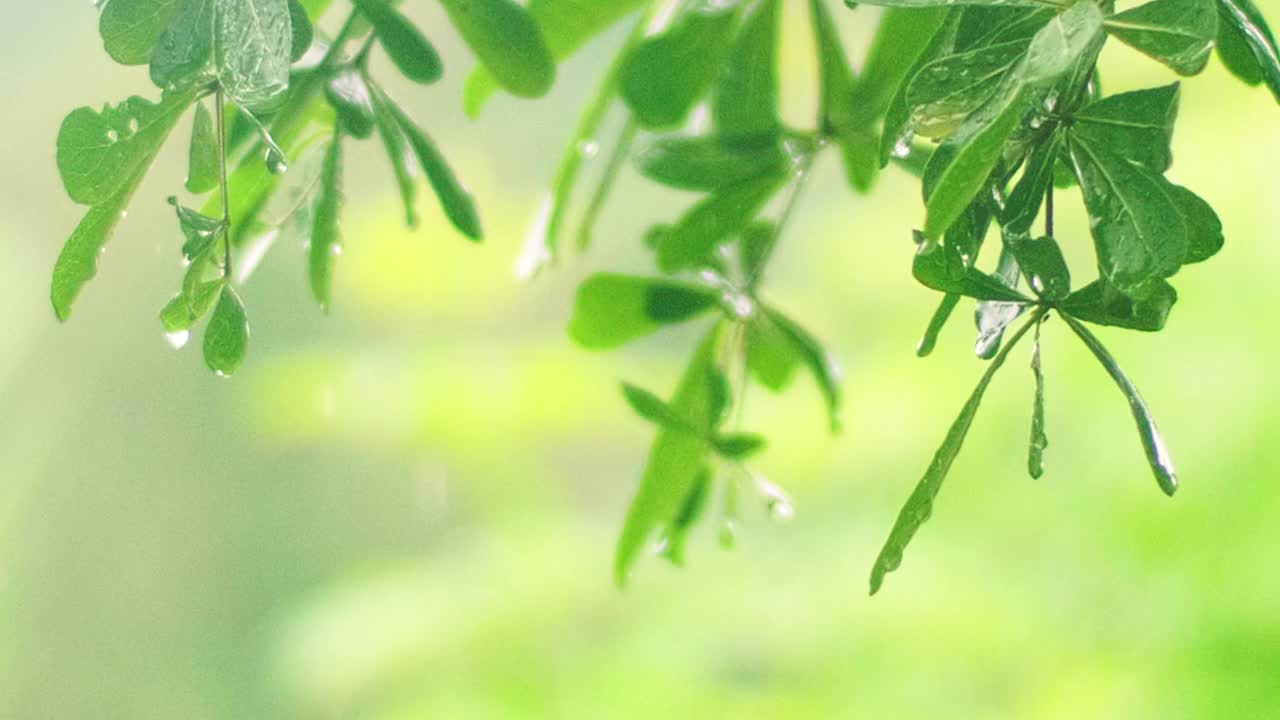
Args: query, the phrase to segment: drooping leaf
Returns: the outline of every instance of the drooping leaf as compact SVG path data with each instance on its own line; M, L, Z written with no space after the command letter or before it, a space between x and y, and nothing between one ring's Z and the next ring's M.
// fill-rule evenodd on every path
M1171 184L1167 187L1174 202L1178 206L1188 232L1187 253L1183 260L1184 263L1196 263L1205 261L1217 253L1224 246L1224 240L1221 222L1212 207L1203 199L1190 190L1181 186Z
M1054 169L1063 146L1063 138L1058 132L1036 145L1027 160L1023 174L1008 197L1001 215L1001 226L1006 237L1027 236L1038 217L1045 197L1052 184Z
M554 60L560 62L571 56L588 41L646 4L649 0L530 0L528 9L539 29ZM487 99L499 88L492 74L483 66L477 66L468 77L464 89L464 109L469 116L476 117Z
M1040 320L1039 312L1024 323L991 363L950 428L942 444L938 449L925 473L897 517L890 535L876 560L871 573L870 590L873 595L880 589L887 574L900 566L904 550L919 529L932 515L934 502L951 467L961 448L992 378L1004 363L1010 352L1029 328Z
M101 13L99 31L108 55L115 61L124 65L143 65L148 63L157 41L175 13L178 0L112 0Z
M770 319L767 313L759 312L754 314L747 326L746 345L747 367L752 376L765 387L775 392L781 391L789 385L802 359L795 345L785 331Z
M664 547L662 556L677 566L683 563L684 551L689 533L703 513L708 504L711 492L712 476L709 468L704 467L698 474L681 508L663 536Z
M932 316L923 335L917 344L916 353L918 357L925 357L931 354L936 345L938 336L958 304L962 296L956 293L946 293Z
M203 349L204 358L209 369L221 377L230 377L240 367L247 352L250 335L250 329L244 305L238 294L232 286L226 285L221 290L218 301L205 331Z
M690 320L718 306L720 297L713 289L680 282L607 273L600 273L587 278L579 287L573 315L569 325L569 334L580 346L590 349L604 349L613 348L656 331L663 326Z
M747 145L723 143L716 137L664 137L656 140L642 148L634 157L640 172L647 177L668 186L687 190L716 191L765 175L780 176L786 171L789 161L780 146L774 142L764 142Z
M379 43L393 63L406 78L421 84L430 84L440 79L443 73L443 64L436 50L418 28L386 0L352 0L354 4L374 28Z
M1263 68L1267 57L1275 58L1272 62L1280 71L1280 54L1277 50L1274 39L1264 19L1250 3L1237 5L1238 10L1251 21L1242 24L1239 20L1240 16L1229 10L1225 4L1219 2L1219 32L1217 47L1220 59L1230 72L1248 85L1259 85L1267 79ZM1259 59L1255 53L1255 46L1263 50L1263 58ZM1246 32L1242 26L1253 25L1253 30Z
M780 0L760 0L746 18L729 52L721 75L715 84L711 105L712 116L717 133L730 140L742 138L757 139L776 136L781 126L778 110L777 45Z
M730 433L728 434L714 436L711 442L716 453L729 460L740 461L757 454L765 448L766 440L761 435L750 433Z
M1218 12L1214 0L1154 0L1108 18L1105 25L1111 35L1164 64L1183 76L1198 74L1207 63L1218 33Z
M72 199L92 206L65 244L55 264L51 286L51 300L56 316L61 320L67 319L73 302L83 286L96 274L97 262L106 243L126 211L129 203L164 142L193 99L189 94L171 93L158 106L135 97L115 109L108 107L100 115L85 107L73 112L64 123L58 142L58 167ZM128 150L118 154L113 145L127 145ZM133 131L126 139L120 129ZM115 142L111 142L111 132L116 133Z
M188 157L188 176L185 184L188 191L194 194L203 194L212 190L219 185L220 164L218 154L218 141L212 116L203 103L196 105L193 122L191 140Z
M1187 253L1188 243L1187 228L1177 207L1167 190L1168 184L1162 177L1144 167L1112 154L1105 146L1073 136L1070 149L1089 215L1100 272L1120 290L1129 290L1151 279L1167 277L1177 271Z
M873 126L881 111L865 106L875 98L855 96L856 80L852 72L835 23L824 0L809 0L816 46L818 52L820 93L819 123L824 133L838 140L845 171L850 187L859 192L869 192L879 172L880 166L878 161L879 137ZM863 106L855 116L855 105Z
M764 268L771 254L778 236L778 227L774 222L760 221L749 225L740 232L738 245L740 269L745 280L748 291L753 291L759 284L763 277Z
M1039 237L1034 239L1028 236L1018 236L1008 239L1008 246L1032 289L1047 301L1052 303L1065 299L1070 292L1070 277L1068 268L1060 248L1055 239L1048 236Z
M830 431L834 433L840 431L842 402L840 387L842 374L836 358L828 351L809 332L785 315L773 308L761 304L760 309L775 328L791 347L791 352L809 369L827 406Z
M1176 290L1165 281L1160 279L1151 280L1127 294L1113 287L1102 278L1069 295L1062 303L1062 309L1076 318L1087 322L1149 332L1155 332L1162 329L1177 298Z
M335 133L325 155L315 207L313 213L309 252L309 278L313 297L326 312L331 305L333 268L341 248L341 236L339 228L339 215L343 199L342 194L343 158L341 134Z
M222 218L214 218L182 206L175 197L170 197L169 202L175 209L179 222L180 228L186 240L182 249L183 255L187 260L192 261L205 253L225 228Z
M222 278L210 281L191 284L191 292L183 291L169 301L161 311L160 320L166 333L177 333L189 330L213 308L220 295L225 282Z
M1045 429L1045 411L1044 378L1041 361L1040 326L1043 322L1043 318L1036 325L1031 364L1034 380L1033 412L1031 423L1028 457L1028 473L1034 480L1043 476L1043 455L1048 446L1048 441Z
M767 175L747 180L712 193L686 213L660 241L657 250L658 267L664 272L673 272L705 265L717 246L745 228L768 200L783 183L785 176Z
M337 71L325 87L325 96L336 113L338 125L350 136L361 139L371 137L375 128L374 108L371 91L360 71L353 67L345 67Z
M556 75L555 62L534 20L526 8L512 0L440 0L456 29L481 62L505 90L519 97L541 97L551 88Z
M399 106L384 95L385 100L414 152L420 166L425 173L446 215L454 226L468 239L478 242L483 239L483 231L478 213L469 191L461 184L432 140Z
M1172 459L1146 404L1131 381L1123 372L1105 347L1089 330L1070 315L1063 313L1062 317L1096 357L1126 397L1135 420L1148 462L1161 489L1167 495L1172 496L1177 488L1176 473Z
M660 429L654 442L637 492L628 511L615 553L615 578L619 585L625 584L630 568L656 531L676 519L704 469L709 453L709 446L704 438L686 432ZM711 427L713 408L712 388L707 379L713 371L720 330L718 324L703 340L683 376L669 405L672 410L696 426Z
M1170 145L1179 102L1179 83L1166 86L1113 95L1102 100L1088 105L1074 113L1070 130L1072 137L1108 150L1112 154L1143 165L1156 173L1164 173L1172 163Z
M851 105L857 124L866 125L886 116L896 96L901 93L920 66L932 57L934 52L943 50L950 42L937 42L955 32L953 26L949 33L945 30L951 10L943 6L926 9L887 9L882 14L860 75L857 79ZM957 8L953 14L957 21L960 13Z
M1219 0L1222 22L1232 24L1253 53L1253 61L1257 64L1258 72L1266 82L1277 102L1280 102L1280 47L1276 46L1275 36L1271 36L1271 28L1267 26L1267 21L1251 0Z
M410 166L413 150L398 123L395 115L381 91L376 85L370 85L375 124L381 140L392 167L404 208L406 225L411 229L417 227L419 220L416 208L417 184Z
M150 76L154 84L163 89L184 89L211 79L213 71L215 0L178 0L176 11L158 39L150 59Z
M737 12L734 6L719 7L709 6L684 14L663 33L646 39L631 49L620 68L619 89L628 106L642 127L653 129L668 128L682 123L696 102L707 92L722 67L731 43Z
M290 78L290 60L293 47L291 18L287 0L216 0L214 19L214 54L218 82L231 100L250 110L269 109L279 103L288 87Z
M698 430L692 427L686 419L681 417L669 406L654 394L642 388L624 382L622 386L624 397L628 404L637 415L664 428L698 434Z
M914 277L924 286L945 293L951 293L982 300L1030 303L1031 299L964 261L954 246L929 240L923 234L916 232L917 249L912 268Z

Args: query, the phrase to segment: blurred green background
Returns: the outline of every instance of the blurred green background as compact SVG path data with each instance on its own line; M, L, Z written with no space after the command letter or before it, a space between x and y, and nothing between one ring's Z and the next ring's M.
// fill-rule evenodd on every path
M554 93L537 103L499 97L475 123L462 117L459 86L471 61L433 3L409 4L449 61L448 81L430 89L391 85L435 135L480 201L490 240L478 248L455 236L428 203L426 228L406 234L379 145L352 146L345 251L330 317L310 302L299 243L279 243L244 291L255 333L248 364L229 382L208 375L194 346L177 353L166 344L155 315L179 283L179 233L165 200L183 180L183 142L173 142L141 191L68 325L57 326L46 298L52 260L82 213L63 194L52 159L58 123L71 108L153 93L143 72L108 65L89 3L22 3L0 26L0 161L0 718L362 718L1087 718L1275 718L1280 712L1279 444L1280 374L1276 373L1280 204L1280 109L1265 90L1244 88L1218 66L1185 83L1173 176L1213 202L1227 230L1226 250L1174 279L1182 297L1163 334L1100 333L1151 403L1181 470L1182 492L1169 501L1151 480L1123 397L1061 323L1049 323L1044 340L1051 444L1045 478L1031 482L1024 472L1032 377L1022 350L997 379L930 522L880 596L867 598L866 574L892 519L981 372L966 311L951 322L933 358L916 360L912 349L937 299L910 280L910 230L923 216L914 180L894 170L869 199L846 191L835 154L825 155L768 282L768 297L803 321L841 357L847 376L845 433L828 438L820 398L804 377L782 398L752 392L746 425L773 438L758 467L793 496L796 518L779 524L753 503L734 551L720 551L711 526L696 534L685 570L649 559L622 593L611 584L611 548L652 434L619 400L619 378L669 390L695 337L678 329L606 357L575 350L564 333L576 281L597 268L650 271L639 237L651 221L673 217L691 200L624 176L589 253L523 285L510 269L572 123L621 33L600 39L563 69ZM802 3L787 3L787 117L803 125L814 103ZM1119 45L1104 53L1103 78L1109 93L1173 81L1164 68ZM1090 245L1074 193L1062 195L1061 237L1079 268L1090 265ZM875 10L839 14L849 39L863 47ZM1261 4L1278 21L1280 2Z

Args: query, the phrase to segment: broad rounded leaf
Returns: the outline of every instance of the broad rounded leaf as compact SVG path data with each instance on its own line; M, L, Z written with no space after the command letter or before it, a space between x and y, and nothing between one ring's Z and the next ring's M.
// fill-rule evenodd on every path
M663 326L688 321L719 306L719 294L712 289L679 282L607 273L592 275L580 285L568 331L575 342L588 349L610 349L655 332Z

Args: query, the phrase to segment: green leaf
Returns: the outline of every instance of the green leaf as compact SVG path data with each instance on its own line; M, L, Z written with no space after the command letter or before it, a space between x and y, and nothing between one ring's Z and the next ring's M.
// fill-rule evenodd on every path
M838 432L841 427L841 370L835 357L830 353L806 330L777 310L762 304L758 307L791 347L791 351L809 370L814 379L827 406L829 419L829 426L832 433Z
M999 87L1005 76L1027 51L1027 41L1014 41L943 55L922 66L912 78L907 88L906 97L907 106L911 109L911 124L917 134L932 138L942 138L954 131L964 119L988 101Z
M327 311L331 305L333 267L341 248L341 236L339 230L339 214L343 200L342 191L343 158L340 133L335 133L325 155L313 217L309 246L309 278L314 299Z
M615 577L618 585L624 585L630 568L655 531L676 519L703 472L710 448L704 439L686 432L660 429L654 442L636 495L629 508L615 553ZM715 356L720 333L718 324L701 343L677 388L670 405L672 410L699 427L712 426L713 408L712 386L706 380L714 370Z
M226 285L222 290L217 304L205 330L203 350L204 358L208 368L221 377L230 377L240 367L247 352L250 334L250 330L243 302L233 287Z
M360 71L349 66L337 71L325 87L325 96L336 112L337 123L345 133L355 138L364 139L372 136L375 126L373 102L370 89Z
M740 234L738 246L740 268L749 291L753 291L762 279L764 267L770 256L778 235L778 227L773 222L761 221L747 226Z
M728 55L720 77L715 85L711 105L714 127L721 136L730 140L774 137L780 132L781 122L778 113L777 43L779 0L759 0L744 21Z
M211 310L218 299L226 280L220 277L212 281L204 281L188 283L184 282L184 289L167 303L160 313L160 320L166 333L177 333L188 330Z
M1162 330L1177 298L1176 290L1165 281L1160 279L1151 280L1136 289L1130 294L1126 294L1115 288L1102 278L1073 293L1062 302L1062 310L1085 322L1149 332Z
M185 89L212 79L212 68L214 37L215 0L179 0L176 11L160 36L151 55L149 73L153 83L163 89Z
M73 112L64 123L58 142L58 165L72 200L93 205L65 244L55 264L51 286L51 300L56 316L63 321L69 317L71 306L82 288L96 273L98 260L107 241L124 215L129 203L164 142L192 100L190 95L173 93L166 96L158 106L135 97L113 110L109 105L100 116L87 107ZM118 128L132 129L132 120L138 120L138 127L126 138ZM127 145L128 152L117 154L114 145ZM116 132L116 142L111 142L110 132ZM113 163L104 170L103 163Z
M1070 131L1072 138L1100 147L1127 160L1141 164L1157 173L1164 173L1172 163L1170 144L1179 104L1180 88L1178 82L1167 86L1113 95L1084 107L1073 114Z
M569 335L582 347L595 350L613 348L652 333L666 325L687 321L719 306L719 295L712 289L679 282L606 273L599 273L588 278L579 286L573 315L569 325Z
M687 190L716 191L762 176L780 176L788 169L789 160L777 142L729 145L716 137L667 137L655 140L636 153L635 160L639 171L648 178L668 186Z
M406 225L411 229L417 227L419 220L416 207L417 184L411 166L413 150L398 123L379 86L371 85L375 124L392 168L399 190L404 208Z
M310 48L314 40L314 28L305 8L298 0L288 0L291 26L291 40L290 61L296 62L302 59Z
M182 206L178 202L176 197L170 197L169 202L175 209L179 222L180 228L186 239L182 251L185 258L190 261L202 256L212 245L217 236L226 228L221 218L214 218Z
M663 557L678 566L683 564L685 546L687 542L689 532L704 512L708 504L711 492L712 476L709 468L704 467L698 475L679 512L662 538L664 544Z
M895 97L904 91L908 82L923 64L933 57L930 51L942 51L949 42L941 42L934 48L935 41L954 34L954 25L949 33L944 29L948 23L949 8L937 7L919 10L891 8L883 12L854 90L850 106L858 124L871 124L888 113ZM812 0L815 5L826 5L820 0ZM958 21L958 9L953 15Z
M910 82L923 66L952 50L963 13L960 8L949 8L936 29L931 31L926 27L920 29L921 35L915 35L913 26L903 16L928 15L941 10L919 10L887 9L868 61L869 66L876 54L875 45L901 43L904 48L910 47L909 36L923 43L927 35L929 39L900 78L892 81L896 87L885 112L880 148L880 164L883 169L893 157L902 157L910 153L914 130L910 125L911 110L906 99ZM862 88L869 85L870 68L864 73L856 91L859 97L874 94ZM893 26L884 25L891 17L896 19Z
M209 192L218 186L220 169L218 154L218 141L212 116L203 103L196 104L189 153L189 166L188 175L185 185L188 191L197 195Z
M1112 16L1104 24L1111 35L1162 63L1181 75L1194 75L1203 70L1207 63L1218 33L1218 14L1214 0L1155 0Z
M214 19L214 53L218 81L228 97L238 104L250 110L272 108L282 99L289 85L292 45L292 24L287 0L216 0Z
M754 314L747 326L746 345L747 366L750 373L761 385L774 392L781 391L789 385L802 359L790 337L770 319L767 313L760 312Z
M757 454L766 447L766 439L757 434L747 433L731 433L722 435L717 435L712 438L712 445L716 453L728 460L741 461Z
M1180 212L1167 190L1168 184L1163 178L1145 167L1130 162L1109 152L1104 146L1073 137L1070 150L1089 214L1100 273L1121 290L1129 290L1151 279L1171 276L1181 265L1188 249L1188 233Z
M57 140L56 161L64 185L72 200L82 205L93 205L109 200L133 179L145 173L179 117L191 103L190 96L174 94L156 104L138 97L132 97L117 106L106 105L100 113L88 107L79 108L68 115L62 123Z
M531 0L528 5L529 13L535 20L553 58L558 62L565 60L593 38L627 16L647 4L648 0ZM464 108L469 116L475 117L499 85L484 66L477 66L468 77L464 89Z
M992 378L1004 363L1012 349L1031 326L1039 322L1042 311L1034 315L1025 323L992 361L951 427L925 473L899 514L888 539L877 557L871 573L870 590L873 595L880 589L887 574L900 566L904 550L919 529L932 515L934 502L951 467L961 448Z
M871 126L874 120L867 118L877 112L869 109L860 110L855 121L855 105L870 102L869 98L855 97L855 78L851 70L838 30L824 0L809 0L816 47L818 52L820 93L819 123L823 131L838 140L847 179L851 187L860 193L869 191L879 171L878 154L879 136Z
M691 427L688 421L677 414L663 401L655 395L644 389L624 382L622 386L625 399L634 412L642 418L667 429L678 430L698 434L698 431Z
M178 0L112 0L101 13L99 31L108 55L117 62L124 65L144 65L150 61L153 48L175 12Z
M1232 17L1226 9L1219 5L1219 33L1216 45L1219 58L1225 67L1246 85L1255 86L1261 84L1264 80L1263 71L1254 55L1250 41L1235 23Z
M1180 211L1188 231L1187 255L1183 258L1183 263L1196 263L1205 261L1217 253L1224 245L1222 225L1215 211L1207 202L1185 187L1171 184L1167 188Z
M434 143L424 131L418 127L402 108L384 95L390 109L414 152L420 166L424 171L448 219L468 239L478 242L483 239L483 228L473 200L469 192L459 181Z
M1238 30L1241 37L1251 51L1259 72L1276 98L1280 103L1280 50L1277 46L1275 39L1262 14L1250 0L1219 0L1222 22L1231 25Z
M947 293L940 302L917 345L916 353L918 357L925 357L931 354L936 345L938 336L958 304L962 296L956 293Z
M1173 462L1148 408L1135 387L1100 341L1085 327L1069 314L1062 314L1063 318L1096 357L1119 387L1128 401L1137 426L1147 459L1159 486L1166 495L1172 496L1177 488L1177 480Z
M1041 362L1040 326L1043 322L1043 317L1036 325L1031 364L1034 380L1033 414L1031 424L1028 457L1028 473L1034 480L1043 476L1043 455L1049 444L1045 430L1044 379Z
M1008 245L1016 260L1019 267L1034 291L1050 303L1062 300L1070 294L1070 279L1068 267L1058 244L1054 238L1046 236L1033 239L1026 235L1009 238Z
M620 69L619 84L621 95L642 127L653 129L669 128L683 122L692 108L708 89L721 70L732 40L737 12L735 6L717 7L709 6L683 15L664 33L647 38L629 51Z
M1031 299L964 261L958 248L949 244L933 242L917 231L916 235L917 251L913 261L913 275L923 286L945 293L953 293L981 300L987 300L1030 303Z
M1035 146L1027 160L1023 174L1008 197L1001 215L1001 225L1006 236L1026 236L1039 215L1045 196L1052 186L1054 169L1063 147L1062 134L1055 133Z
M502 87L516 96L525 97L540 97L548 91L554 82L556 74L555 63L535 21L524 7L510 0L440 0L453 24L469 47Z
M393 63L406 78L421 84L434 83L443 76L443 64L436 50L419 29L386 0L352 0L354 4L373 27L379 42Z
M705 266L718 245L745 228L783 183L785 176L767 175L747 180L712 193L686 213L666 235L662 237L657 249L658 268L668 273Z
M961 5L984 6L1015 7L1019 6L1036 7L1043 5L1043 0L844 0L846 5L851 8L861 5L876 6L892 8L931 8Z

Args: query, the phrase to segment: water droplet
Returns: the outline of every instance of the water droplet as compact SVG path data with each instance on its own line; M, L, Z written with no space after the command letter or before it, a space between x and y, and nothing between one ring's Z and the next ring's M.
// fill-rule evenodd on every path
M579 145L579 152L582 157L588 159L594 158L598 155L600 148L599 143L593 140L584 140Z
M908 157L912 151L912 135L908 133L897 140L892 151L893 157L900 159Z
M790 520L795 514L794 507L789 498L781 488L761 476L753 474L758 490L765 499L767 511L772 519L782 521Z
M181 330L170 333L166 333L165 339L174 350L181 349L187 344L190 338L190 330Z
M739 320L745 320L750 318L754 313L754 304L751 298L745 295L739 294L733 301L732 306L734 314Z
M128 123L128 130L131 135L137 133L140 128L140 124L138 118L131 118Z
M289 168L287 160L284 155L273 149L267 151L266 162L269 172L276 175L281 175L286 173Z
M119 134L116 130L112 129L106 132L106 138L109 143L116 143L119 139Z
M651 551L656 555L660 555L667 551L670 544L669 539L665 536L657 539L651 546Z
M343 253L343 246L335 244L330 247L330 251L332 255L337 256L341 256Z
M516 264L515 273L517 279L528 280L535 276L541 268L551 262L553 257L548 236L553 208L553 198L549 192L541 203L524 241L524 245Z
M719 534L719 542L723 549L731 549L735 545L737 537L737 532L736 523L731 519L726 519L721 526Z

